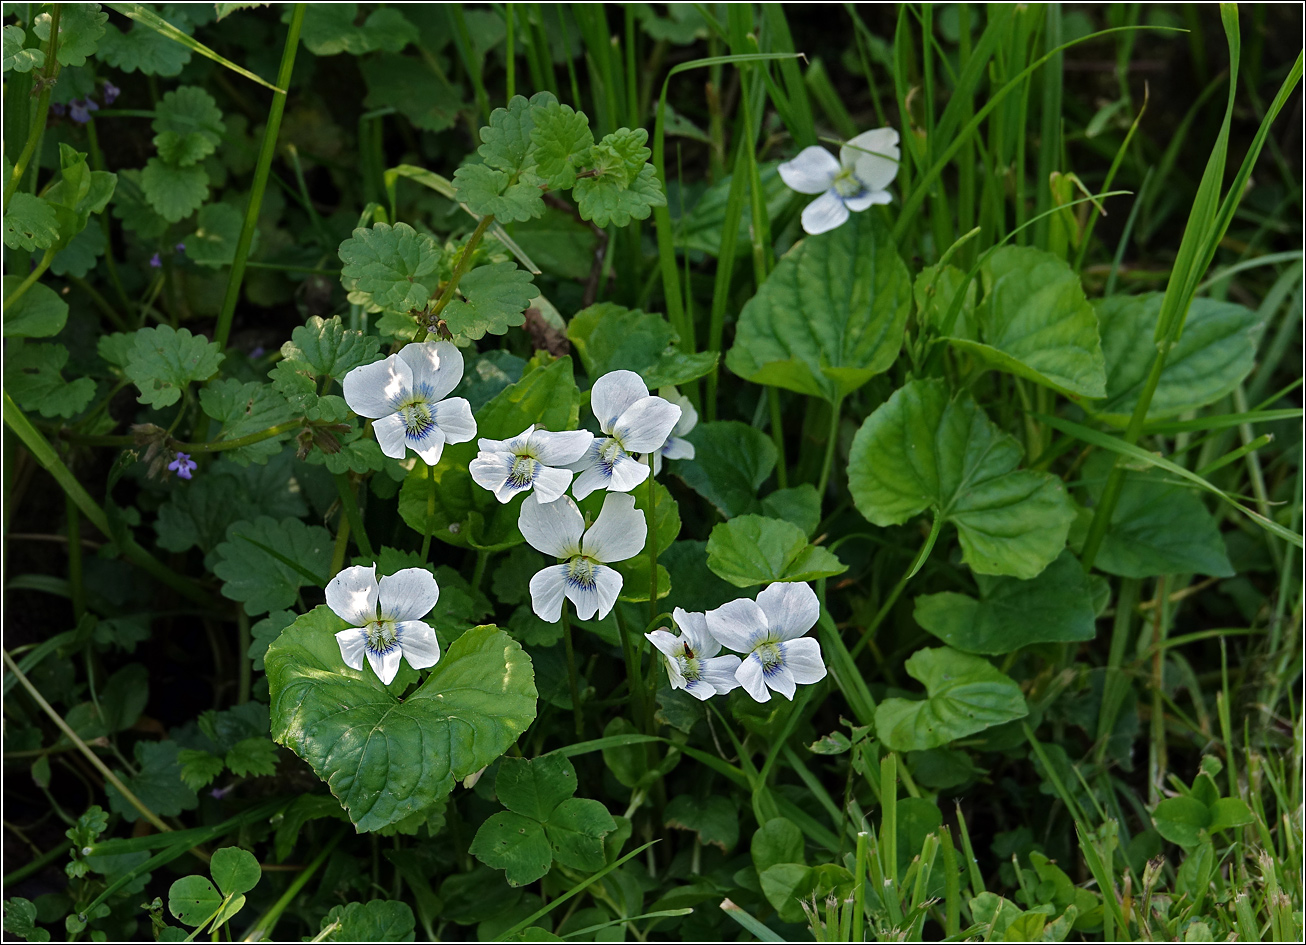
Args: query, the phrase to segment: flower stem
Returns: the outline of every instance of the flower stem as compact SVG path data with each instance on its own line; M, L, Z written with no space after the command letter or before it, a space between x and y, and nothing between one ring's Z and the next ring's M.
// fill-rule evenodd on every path
M573 710L577 738L583 738L584 721L580 701L577 670L572 638L570 619L565 600L561 614L564 646L567 663L569 687Z
M839 422L843 397L841 394L831 405L831 419L824 460L817 490L819 496L824 497L829 480L837 444Z
M473 572L471 583L473 591L479 590L481 586L491 553L484 550L478 550Z
M420 326L414 338L414 342L423 342L429 334L428 325L435 324L443 311L453 299L458 283L470 268L474 252L485 233L493 223L495 218L493 214L486 214L480 221L465 245L448 282L442 291L430 313L426 316L427 325Z
M29 165L45 130L51 94L60 70L57 52L62 4L52 4L49 40L43 72L39 80L41 89L34 118L22 151L15 162L9 179L4 182L3 197L4 209L8 209L9 202Z
M657 577L658 537L657 533L655 481L653 473L653 458L650 453L649 460L648 494L649 502L648 542L649 550L648 554L650 571L650 621L655 620L658 612L657 607Z
M246 934L244 941L254 942L271 940L271 934L281 915L300 893L346 833L346 829L340 829L317 855L293 880L282 895L256 922Z
M51 264L55 254L54 247L46 250L38 264L15 290L12 294L4 298L3 303L4 307L8 308L20 300Z
M429 486L427 504L426 515L423 525L423 538L420 555L422 561L426 562L428 558L432 539L432 524L435 512L436 490L436 482L434 476L434 469L428 465L427 469Z
M347 473L340 473L335 476L336 483L342 505L356 544L361 554L367 557L372 557L374 553L369 539L366 533L358 506L353 486Z
M771 423L771 432L777 455L776 475L778 488L783 489L788 487L787 466L784 444L781 406L779 390L776 386L767 386L767 394L769 402Z
M614 610L617 620L627 670L628 686L630 693L631 710L637 727L643 730L647 715L644 689L639 659L634 642L628 629L621 609L618 605Z

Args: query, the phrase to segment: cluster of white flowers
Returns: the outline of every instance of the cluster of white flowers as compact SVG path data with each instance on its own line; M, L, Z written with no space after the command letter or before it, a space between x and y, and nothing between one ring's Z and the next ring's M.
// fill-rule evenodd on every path
M809 234L815 235L837 228L849 218L850 212L860 212L873 205L890 203L892 198L886 189L896 176L900 157L898 131L886 127L862 133L842 145L838 161L825 149L816 145L805 148L792 160L779 165L778 171L785 184L799 193L821 195L805 208L801 217L803 228Z
M737 599L704 614L675 609L672 616L681 632L678 637L661 628L645 635L664 656L672 688L682 688L702 701L742 686L756 702L769 702L772 690L791 700L798 684L816 683L827 674L818 641L805 635L815 624L819 616L819 600L809 585L800 583L774 583L759 593L756 600ZM742 655L717 656L724 647Z

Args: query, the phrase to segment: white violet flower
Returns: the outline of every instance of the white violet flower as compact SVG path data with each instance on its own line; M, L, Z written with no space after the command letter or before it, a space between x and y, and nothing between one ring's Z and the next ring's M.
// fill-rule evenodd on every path
M362 671L365 657L382 683L388 685L397 674L402 656L416 670L436 665L440 657L440 647L434 630L422 620L437 603L439 595L438 583L430 572L421 568L404 569L377 581L374 566L351 566L340 571L325 588L326 601L331 610L352 626L335 634L343 661L351 668Z
M599 488L614 492L629 492L645 480L650 473L649 466L634 459L631 455L654 453L662 448L681 415L681 408L660 397L651 396L639 375L631 371L619 370L604 375L594 383L591 394L591 405L604 436L596 438L584 455L571 469L580 473L573 485L573 495L580 500Z
M661 449L651 453L654 475L660 474L664 459L691 460L695 458L695 449L693 444L684 438L698 423L698 414L689 399L677 391L675 387L661 387L658 394L664 399L681 408L681 415Z
M456 346L448 342L425 342L406 345L401 351L378 362L353 369L345 377L342 384L345 401L356 414L373 420L373 430L384 455L402 460L410 446L427 465L437 465L445 444L466 442L476 435L476 427L468 401L462 397L445 399L463 377L463 358Z
M540 502L551 503L563 495L572 482L573 472L565 467L579 461L595 438L587 431L550 432L536 429L532 424L522 434L507 440L479 439L479 455L470 463L469 470L474 482L493 493L500 503L506 503L518 494L533 489Z
M892 198L886 189L897 174L900 155L898 130L886 127L865 132L851 139L841 147L839 161L822 146L808 146L791 160L780 164L778 170L783 182L798 193L822 195L807 206L801 214L804 231L813 235L837 228L848 219L851 211L860 212L875 204L889 204Z
M707 613L706 623L713 637L726 647L745 655L736 673L737 682L758 702L768 702L771 689L792 700L798 684L816 683L827 674L818 641L804 635L818 621L820 605L814 591L805 583L774 583L759 593L756 600L737 599Z
M536 573L530 582L533 611L542 619L551 623L560 619L564 596L575 604L578 617L583 620L606 617L614 605L623 583L622 574L605 565L633 557L643 549L648 533L643 513L635 509L634 498L627 494L608 494L596 521L586 530L583 514L569 496L546 504L533 494L524 499L519 518L519 528L529 544L537 550L563 560Z
M664 629L655 630L644 635L665 656L671 688L684 690L704 702L716 694L726 694L740 685L735 675L741 661L735 655L717 656L722 647L709 631L704 614L687 612L680 608L674 608L673 617L681 633L677 636Z

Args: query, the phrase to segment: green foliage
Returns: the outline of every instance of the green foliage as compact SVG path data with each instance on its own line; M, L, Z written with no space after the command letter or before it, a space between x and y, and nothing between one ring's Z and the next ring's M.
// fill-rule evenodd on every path
M524 323L524 311L539 291L531 284L531 273L520 270L511 261L479 267L472 270L458 283L463 298L450 304L442 313L452 334L479 341L486 333L502 335Z
M358 227L351 237L340 244L338 252L344 265L341 271L342 280L351 295L357 293L368 304L383 309L401 312L425 307L434 290L434 280L429 285L420 280L434 275L440 262L441 252L434 239L426 234L420 234L405 223L390 224L378 223L370 228Z
M207 927L216 930L240 912L245 903L245 893L253 889L262 877L258 861L251 853L238 847L225 847L214 852L209 866L214 883L199 875L188 876L174 882L169 890L168 909L183 924L196 928L196 935Z
M104 35L108 14L101 11L100 5L93 3L70 4L61 9L57 53L58 62L64 66L85 66L88 57L96 53L100 38ZM49 41L51 16L44 12L33 21L33 31L42 42Z
M803 530L792 523L756 515L742 515L714 527L707 544L708 566L717 575L737 587L748 587L779 581L812 581L842 573L848 568L827 549L809 544Z
M46 417L71 417L81 412L95 395L95 382L90 378L82 377L69 381L61 373L68 361L69 353L63 345L51 343L17 345L11 342L5 353L5 388L25 410L34 410Z
M448 794L456 781L481 769L503 753L535 717L536 692L530 659L516 642L495 627L478 627L457 639L417 690L400 703L366 666L363 673L344 666L333 634L346 625L326 607L319 607L295 621L271 646L265 658L272 700L273 738L307 761L330 786L360 831L376 830L430 807ZM340 741L347 733L357 730L377 731L381 740Z
M600 303L585 308L572 317L567 328L567 337L574 344L590 378L596 378L612 370L632 370L639 374L651 390L691 382L710 372L717 361L715 355L709 352L686 353L679 348L679 336L663 317L611 303Z
M308 585L323 586L329 565L332 541L330 534L321 526L309 526L294 518L274 519L269 516L260 516L252 520L233 523L227 530L226 540L215 548L217 562L213 567L214 573L223 580L222 595L243 603L247 613L254 615L289 607L295 602L299 588Z
M3 333L5 338L22 338L51 337L60 333L66 323L69 309L68 305L52 288L40 283L34 283L14 304L6 306L3 315ZM3 280L3 290L6 296L14 292L22 280L16 276L5 276Z
M194 790L183 783L181 776L180 747L175 741L168 740L159 742L137 741L134 751L136 774L128 775L121 771L116 772L127 788L152 811L160 816L171 817L195 808L198 802ZM140 812L111 785L106 787L111 810L133 823L141 818Z
M51 940L48 932L36 926L37 908L31 901L19 897L5 900L3 926L5 932L19 937L26 941L37 942L45 942ZM8 68L8 56L6 52L6 72Z
M153 210L164 220L170 223L176 223L190 216L209 198L209 177L203 167L169 163L164 157L150 158L141 174L140 183L145 196Z
M27 38L26 31L19 25L4 25L3 30L3 72L8 74L11 70L21 73L28 73L45 65L45 52L38 48L24 48Z
M622 128L604 137L591 151L588 170L593 176L576 180L574 190L581 216L602 228L609 225L626 226L633 220L645 220L655 207L667 205L653 166L646 163L651 153L645 146L647 131Z
M217 345L202 336L192 335L188 328L175 329L165 325L137 330L125 366L125 374L140 389L139 402L158 408L170 406L178 401L191 382L205 380L216 372L224 358Z
M45 249L53 246L59 236L59 226L54 210L47 201L32 194L21 192L14 195L4 212L3 223L4 244L11 249Z
M353 3L340 3L311 7L307 10L303 25L302 40L306 48L317 56L331 56L346 52L356 56L377 50L384 50L396 53L419 38L417 29L394 7L384 7L374 10L362 24L356 24L358 17L358 5Z
M928 508L958 529L964 560L977 573L1033 578L1062 552L1074 513L1061 481L1050 475L1017 469L1022 451L1016 441L996 427L966 392L950 400L944 383L913 380L869 416L854 439L849 460L849 489L859 511L874 524L883 526L903 523Z
M728 518L758 510L757 491L773 472L777 457L776 449L770 438L754 428L736 421L719 421L697 425L686 437L695 447L695 459L679 461L675 471L700 495L709 501Z
M411 908L403 901L374 899L366 902L355 902L335 906L322 918L321 927L324 936L318 936L318 941L335 942L404 942L413 941L416 921Z

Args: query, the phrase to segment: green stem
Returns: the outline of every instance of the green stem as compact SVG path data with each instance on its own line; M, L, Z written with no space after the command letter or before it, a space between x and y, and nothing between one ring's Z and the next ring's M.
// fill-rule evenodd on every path
M3 877L3 884L6 889L39 871L47 865L54 862L66 854L72 844L72 840L66 840Z
M282 895L256 922L246 933L244 941L253 942L271 940L271 934L281 915L322 865L346 832L343 828L331 839L308 865L290 884Z
M55 252L54 247L46 250L38 264L15 290L12 294L4 298L3 303L4 307L8 308L16 304L46 271L54 258Z
M584 721L580 701L577 670L572 637L570 618L565 600L561 612L564 647L567 662L569 687L573 710L576 734L578 739L583 738Z
M817 490L819 495L822 499L825 495L832 467L837 444L839 423L843 396L839 395L831 405L831 418L825 454Z
M356 544L361 554L366 557L374 557L373 549L365 530L357 502L353 486L347 473L341 473L334 476L342 506L346 515Z
M936 542L942 526L943 515L937 512L929 535L910 566L891 591L850 652L852 657L856 657L862 648L868 644L911 578L920 570Z
M226 348L246 266L246 262L257 227L260 210L271 168L284 109L297 51L301 28L307 7L307 3L298 3L294 6L283 52L277 82L278 91L274 93L251 188L242 229L237 245L224 299L213 338L221 350Z
M425 563L428 559L432 537L432 525L434 519L437 489L433 468L427 467L429 485L426 512L423 527L423 537L420 554L421 560Z
M779 388L768 385L767 390L770 412L772 437L777 453L776 474L778 487L783 489L788 487L787 465L783 434L782 415Z
M656 520L657 506L655 487L655 478L653 474L653 457L651 454L648 458L649 463L648 490L649 507L648 518L648 553L650 572L650 620L655 621L658 613L657 604L657 571L658 545L657 524Z
M169 832L173 829L141 802L86 744L40 693L5 650L3 654L3 661L29 695L65 735L91 763L106 781L110 784L150 823L161 832Z
M62 4L54 3L51 12L50 31L43 74L38 81L42 90L39 96L35 116L22 151L15 162L9 179L4 182L3 205L7 211L10 200L23 177L45 130L51 94L60 70L57 53Z
M493 223L495 218L493 214L488 214L481 219L465 245L449 280L426 319L428 326L436 323L443 311L453 299L458 283L471 267L474 252L485 233ZM421 326L414 338L415 343L424 341L429 333L429 327Z
M473 572L471 583L474 592L479 590L481 586L491 553L484 550L478 550Z

